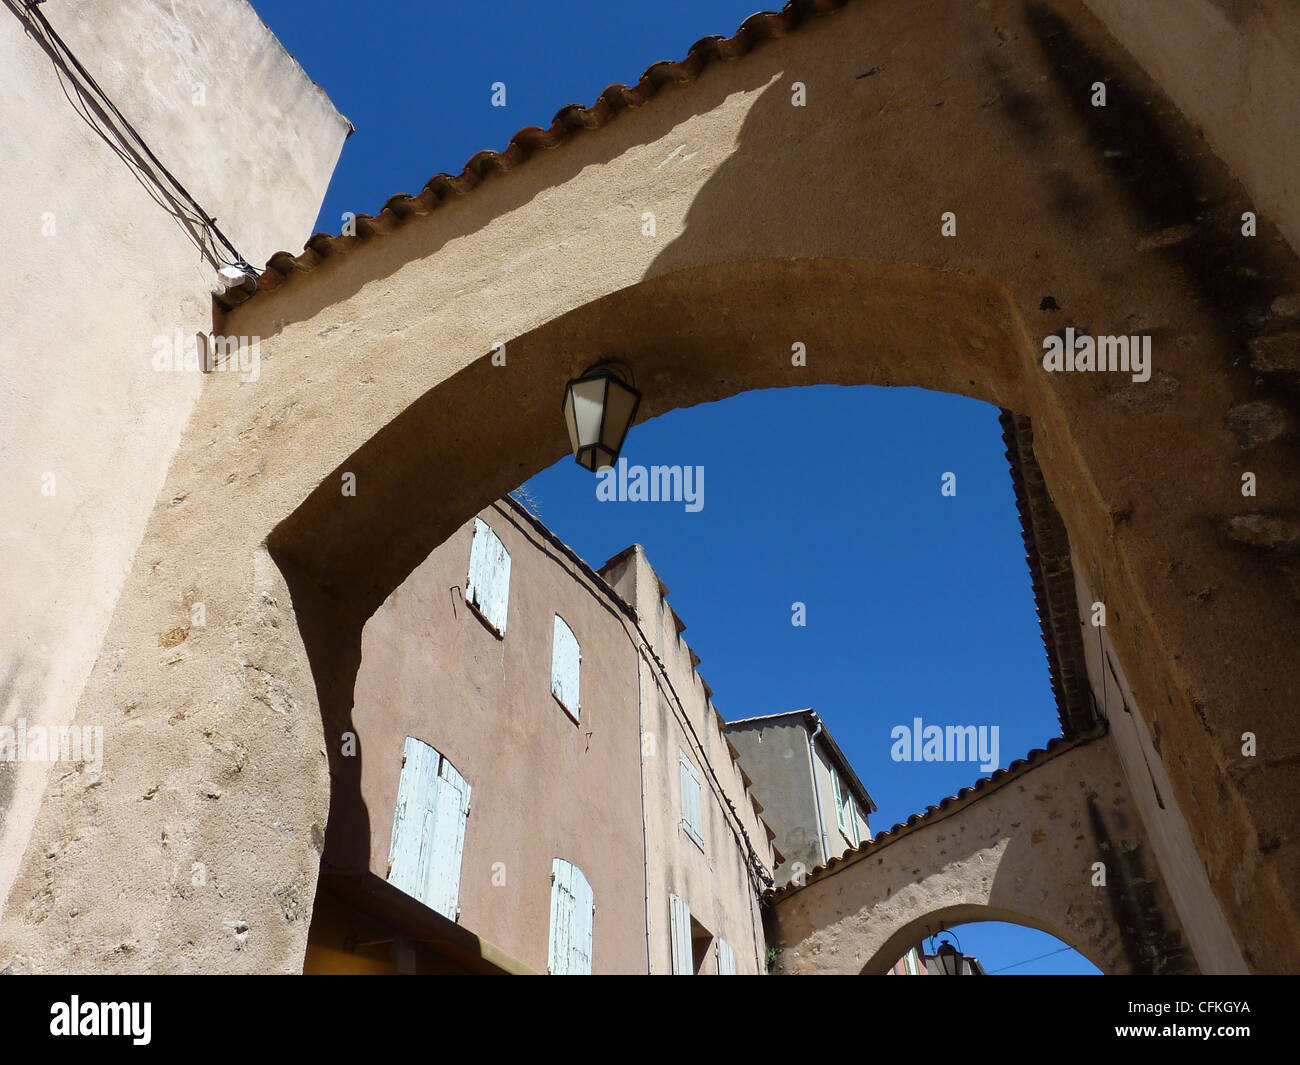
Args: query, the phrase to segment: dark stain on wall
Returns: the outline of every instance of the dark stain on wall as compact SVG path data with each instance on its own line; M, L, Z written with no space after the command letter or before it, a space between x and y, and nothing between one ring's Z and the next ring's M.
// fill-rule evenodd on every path
M1190 950L1184 943L1180 931L1170 925L1165 916L1170 903L1161 890L1157 878L1147 872L1144 843L1126 851L1121 848L1116 837L1108 827L1094 795L1089 795L1087 801L1088 817L1098 852L1106 868L1106 887L1096 889L1103 891L1111 916L1119 930L1124 951L1133 973L1146 975L1193 974L1199 971Z

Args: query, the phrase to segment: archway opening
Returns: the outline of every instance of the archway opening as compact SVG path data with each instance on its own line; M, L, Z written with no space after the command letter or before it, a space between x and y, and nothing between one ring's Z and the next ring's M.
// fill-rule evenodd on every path
M1070 944L1049 933L1023 924L994 920L964 923L936 932L909 949L886 972L891 975L1102 975L1102 970Z
M913 388L816 386L752 391L718 402L670 412L635 427L615 473L596 479L565 458L531 478L515 494L563 541L593 565L638 542L671 590L671 602L724 718L737 721L809 707L817 709L880 809L870 817L874 830L883 832L1063 732L1031 568L1026 565L1025 514L1019 507L999 409L968 397ZM918 723L975 729L976 744L963 751L922 752L910 742ZM675 499L639 498L635 482L643 471L651 488L654 469L669 470L685 491Z

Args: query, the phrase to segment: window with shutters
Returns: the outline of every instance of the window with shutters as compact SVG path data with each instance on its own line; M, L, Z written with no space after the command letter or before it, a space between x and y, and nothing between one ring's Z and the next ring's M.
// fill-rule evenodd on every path
M856 847L859 842L856 830L856 824L852 807L853 803L852 795L844 786L836 769L831 766L830 771L838 827L843 836L851 845Z
M488 524L476 517L465 594L466 601L486 624L500 637L504 637L506 629L511 560L508 553L497 536Z
M548 955L548 971L553 975L591 975L594 911L594 896L588 881L578 868L564 859L553 859L550 936Z
M425 742L406 737L388 861L388 880L395 886L451 920L456 920L464 837L470 799L470 786L445 757Z
M730 946L725 940L717 938L716 945L717 971L719 975L736 975L736 969L734 952Z
M674 894L670 894L670 921L672 969L674 975L696 975L705 972L705 960L716 954L713 935L692 914L685 900Z
M579 688L581 654L579 645L572 631L560 616L556 614L554 621L551 691L554 697L570 716L577 722L580 713Z
M703 850L701 790L700 780L698 772L686 753L679 748L681 794L682 826L691 839Z

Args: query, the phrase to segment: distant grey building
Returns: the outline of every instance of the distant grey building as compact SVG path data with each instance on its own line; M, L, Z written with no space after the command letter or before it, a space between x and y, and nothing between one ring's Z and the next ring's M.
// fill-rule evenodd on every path
M878 809L819 715L812 708L733 721L724 729L753 783L750 791L762 806L764 820L776 832L775 845L786 859L776 872L777 887L872 838L867 816Z

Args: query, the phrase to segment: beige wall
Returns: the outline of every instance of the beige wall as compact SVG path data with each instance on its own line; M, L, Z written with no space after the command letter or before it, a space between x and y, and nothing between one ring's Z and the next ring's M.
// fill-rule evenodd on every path
M644 417L756 388L818 383L908 385L967 393L1033 417L1036 451L1084 573L1105 572L1113 642L1143 711L1169 706L1160 742L1182 808L1197 788L1224 799L1189 830L1248 963L1300 964L1300 850L1289 828L1299 793L1285 762L1250 779L1227 773L1221 738L1250 729L1277 737L1277 758L1294 757L1294 598L1284 578L1285 553L1241 542L1234 519L1300 511L1294 456L1283 441L1246 450L1224 422L1244 402L1292 403L1274 376L1242 372L1259 307L1205 276L1205 261L1282 293L1300 291L1298 262L1274 240L1245 241L1222 211L1196 223L1211 258L1181 254L1099 150L1073 78L1044 48L1107 62L1140 90L1139 148L1164 147L1148 163L1190 199L1232 205L1243 189L1080 3L940 3L922 20L912 2L878 0L815 19L731 62L693 63L694 84L664 86L653 99L526 162L486 176L472 195L419 200L405 222L386 214L380 236L355 239L230 315L226 331L267 336L262 378L251 388L216 373L205 382L127 576L100 658L77 705L80 723L110 722L120 735L110 781L90 791L72 782L47 796L0 926L0 962L119 971L154 966L288 971L301 965L305 929L285 922L274 892L288 883L314 884L319 858L307 840L328 815L321 704L350 700L363 622L429 553L479 510L566 452L558 405L562 382L614 347L635 366ZM1157 372L1149 384L1041 372L1041 338L1069 321L1098 333L1153 332ZM207 734L237 734L252 755L243 773L224 775L220 807L201 790L223 761ZM222 889L180 895L170 872L201 855L223 876ZM196 587L209 603L209 625L166 654L158 639L183 622ZM1252 894L1233 892L1242 846L1258 848ZM340 616L306 611L314 587L331 591ZM1259 499L1240 496L1240 471L1247 458L1262 487ZM359 496L339 506L338 473L358 472ZM240 948L224 922L249 921L255 929ZM508 367L485 360L499 338L508 339ZM956 212L959 237L942 238L938 218ZM797 339L813 357L795 370L788 353ZM806 82L807 108L791 107L792 81ZM657 214L657 237L640 236L646 210ZM437 492L410 491L434 470Z
M818 798L821 805L830 857L837 857L856 845L839 827L834 788L831 776L833 762L819 739L816 745L816 775ZM850 794L847 782L841 773L841 786L846 794Z
M1128 795L1150 842L1153 859L1201 972L1208 973L1244 973L1249 971L1207 878L1158 746L1152 736L1117 658L1106 628L1092 625L1093 605L1097 601L1076 569L1075 573L1088 678L1098 710L1109 726L1109 738L1128 785ZM1234 887L1239 898L1249 898L1255 880L1254 855L1243 847ZM1190 813L1202 824L1212 816L1213 799L1194 791Z
M715 712L690 661L690 648L677 629L670 605L660 592L660 580L638 544L601 569L614 588L635 607L650 646L665 667L667 683L657 669L643 661L641 670L645 805L648 857L649 942L652 974L672 973L669 893L683 897L695 918L717 938L725 939L735 954L737 974L765 972L763 934L759 898L746 871L748 851L737 829L743 830L770 876L774 858L765 828L754 811ZM682 749L689 755L701 778L702 848L683 830L679 754ZM716 972L716 958L712 953L704 959L703 973Z
M1300 249L1300 90L1300 6L1284 0L1085 0L1087 5L1192 121L1201 127L1210 145L1230 166L1257 201L1252 206L1257 214L1270 216L1295 249Z
M564 858L582 870L594 893L593 973L638 973L646 970L644 852L641 809L636 649L611 611L609 596L505 503L480 513L510 554L511 566L506 635L500 640L463 601L474 524L470 523L434 552L386 602L365 627L353 722L360 741L362 814L369 827L369 871L385 878L405 736L422 739L448 758L472 787L461 874L459 923L541 973L548 964L552 858ZM558 612L570 626L581 647L580 712L576 723L550 695L553 619ZM352 815L335 804L330 829Z
M74 110L51 60L9 7L0 8L0 111L3 120L5 254L0 269L0 419L5 441L0 473L7 490L0 518L0 555L6 560L4 594L0 598L0 723L52 724L68 722L97 655L115 669L125 651L102 645L111 611L202 383L197 373L160 373L153 368L154 338L211 330L214 270L132 172ZM279 248L297 246L309 233L349 126L243 0L62 0L39 9L167 168L180 179L250 262L260 262ZM46 764L0 764L0 901L6 897L45 786ZM45 474L54 475L54 496L42 494ZM191 574L185 581L199 601L204 593ZM218 430L212 445L224 447L228 430Z
M1196 969L1166 889L1153 867L1152 847L1134 805L1110 737L1063 742L992 778L844 860L810 877L806 887L785 887L774 896L774 928L781 974L882 974L923 937L940 929L974 921L1007 921L1040 929L1071 945L1107 974L1188 972Z

